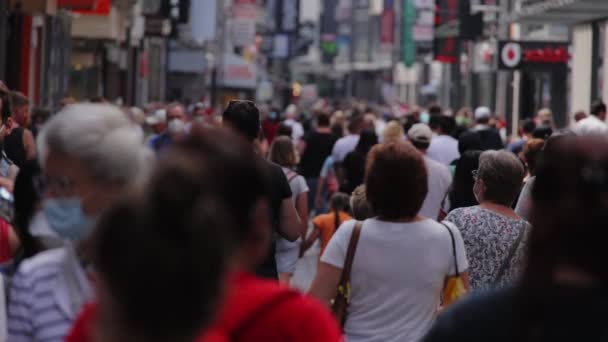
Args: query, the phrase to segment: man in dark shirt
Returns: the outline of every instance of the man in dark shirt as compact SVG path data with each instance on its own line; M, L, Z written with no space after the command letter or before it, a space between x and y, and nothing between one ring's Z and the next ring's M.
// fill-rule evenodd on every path
M326 158L331 154L336 138L331 132L330 125L330 119L327 114L322 113L317 116L317 130L306 135L300 147L301 158L300 163L300 173L305 179L310 190L308 198L308 207L310 211L315 209L318 210L321 208L314 208L316 195L317 185L321 169Z
M476 125L471 129L476 132L477 132L481 140L481 151L490 150L499 150L504 148L503 143L499 133L493 128L489 126L489 122L492 115L491 110L487 107L480 107L475 110L475 115Z
M271 221L273 232L278 234L289 241L295 241L302 235L300 219L295 208L289 184L282 170L278 165L266 161L271 184L271 201L270 205L271 215ZM223 114L223 124L230 128L249 140L253 146L261 128L260 118L260 114L258 109L252 101L239 100L237 101L231 101ZM275 245L273 242L264 263L258 269L256 273L259 276L273 278L277 278L276 262L274 256ZM255 153L252 147L252 153Z

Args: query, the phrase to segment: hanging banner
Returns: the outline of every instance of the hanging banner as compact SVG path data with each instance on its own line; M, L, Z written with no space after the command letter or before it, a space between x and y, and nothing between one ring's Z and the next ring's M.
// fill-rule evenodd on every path
M380 40L381 44L392 45L394 42L395 12L394 11L393 0L385 0L384 5L383 11L381 15L381 21Z
M413 36L413 29L415 22L416 15L416 11L412 0L403 0L403 31L402 48L403 62L405 66L409 68L413 66L416 56L416 49L415 42Z

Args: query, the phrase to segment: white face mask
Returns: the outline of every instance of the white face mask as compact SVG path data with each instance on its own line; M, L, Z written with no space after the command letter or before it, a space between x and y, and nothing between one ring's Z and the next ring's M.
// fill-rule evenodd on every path
M185 124L183 120L179 119L174 119L169 122L168 129L170 133L175 134L183 133L185 128Z

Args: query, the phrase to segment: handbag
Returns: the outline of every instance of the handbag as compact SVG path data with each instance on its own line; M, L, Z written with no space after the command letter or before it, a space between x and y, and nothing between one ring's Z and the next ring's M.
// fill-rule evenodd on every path
M455 241L452 230L445 223L441 223L447 229L449 233L451 238L454 264L456 274L453 276L448 276L443 292L443 306L446 307L450 305L459 299L465 296L468 292L459 271L457 258Z
M350 301L350 276L353 262L362 226L362 222L357 222L353 230L348 247L346 257L342 271L340 280L338 284L336 297L334 299L332 306L332 312L337 321L339 322L341 327L343 328L346 321L348 308Z

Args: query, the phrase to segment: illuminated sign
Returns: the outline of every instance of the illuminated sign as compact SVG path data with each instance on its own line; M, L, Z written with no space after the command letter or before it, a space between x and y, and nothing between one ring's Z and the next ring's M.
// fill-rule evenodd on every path
M559 67L566 67L570 58L568 43L562 42L538 42L532 41L528 42L500 41L499 46L500 57L499 60L499 69L513 70L522 69L533 69Z

